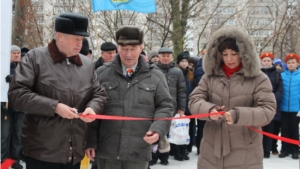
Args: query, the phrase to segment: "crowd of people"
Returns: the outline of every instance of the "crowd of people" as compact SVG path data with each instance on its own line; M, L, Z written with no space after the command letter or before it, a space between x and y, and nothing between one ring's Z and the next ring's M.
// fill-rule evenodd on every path
M271 153L281 158L291 155L292 159L299 159L299 146L283 142L280 151L277 147L277 140L259 134L243 126L248 126L281 136L297 140L299 139L299 118L297 114L300 110L300 57L294 53L287 54L283 61L275 58L273 53L265 52L258 56L252 40L242 29L234 27L225 27L218 30L213 34L201 57L193 56L187 51L182 51L176 57L170 47L162 47L157 50L151 50L147 56L143 50L144 32L136 26L122 26L116 32L116 44L106 41L100 46L101 56L94 64L91 59L92 52L86 39L89 35L87 17L79 14L64 13L55 18L55 36L47 46L33 49L21 48L11 45L10 74L3 79L10 85L8 93L9 103L1 102L1 162L10 157L16 161L11 168L21 169L20 160L25 161L27 169L78 169L85 154L92 162L92 169L148 169L154 164L168 165L170 156L179 161L189 160L189 154L196 145L198 157L198 168L253 168L258 169L263 168L263 158L270 158ZM85 116L97 114L116 116L147 118L169 118L177 115L208 114L212 116L199 119L190 119L189 127L190 143L186 145L169 144L168 137L171 121L167 120L150 120L138 121L116 120L100 120Z

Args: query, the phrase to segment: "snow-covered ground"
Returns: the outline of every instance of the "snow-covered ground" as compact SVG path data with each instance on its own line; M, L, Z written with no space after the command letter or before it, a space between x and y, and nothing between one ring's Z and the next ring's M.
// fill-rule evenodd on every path
M169 161L169 165L165 166L158 163L152 166L151 165L151 169L197 169L197 161L198 157L196 153L196 148L194 145L193 150L189 155L190 159L191 160L184 161L180 161L174 160L174 156L170 156ZM264 162L264 169L300 169L300 161L298 160L292 159L291 156L283 158L279 158L277 154L276 156L271 154L271 157L268 159L264 159L263 164ZM24 166L24 169L26 169L24 161L20 163Z
M269 159L264 159L263 164L264 162L264 169L300 169L300 161L291 158L291 154L289 157L281 158L279 158L277 154L276 156L271 154ZM170 156L169 161L169 165L165 166L162 165L158 163L152 166L151 165L151 169L197 169L197 161L198 157L196 153L196 147L194 147L192 152L189 154L190 160L186 161L180 161L174 160L174 156Z

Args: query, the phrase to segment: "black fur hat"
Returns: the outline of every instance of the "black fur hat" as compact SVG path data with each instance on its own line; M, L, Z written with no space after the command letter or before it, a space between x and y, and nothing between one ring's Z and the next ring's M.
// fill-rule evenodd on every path
M89 49L89 44L87 39L85 37L82 42L82 47L80 52L78 52L84 55L88 55Z
M21 56L25 56L30 50L28 48L24 47L22 48L21 49Z
M88 31L87 33L88 23L88 18L85 16L80 14L70 13L61 13L55 20L55 31L73 35L76 35L88 37L89 35Z
M117 49L115 44L114 44L110 42L104 42L101 46L101 48L100 46L101 51L109 51L116 50Z
M139 45L143 43L143 31L138 28L138 27L129 25L131 26L123 26L117 30L116 35L116 40L118 45Z
M179 64L179 62L183 59L187 59L187 61L190 56L190 55L188 51L184 51L184 52L179 53L177 59L177 64Z

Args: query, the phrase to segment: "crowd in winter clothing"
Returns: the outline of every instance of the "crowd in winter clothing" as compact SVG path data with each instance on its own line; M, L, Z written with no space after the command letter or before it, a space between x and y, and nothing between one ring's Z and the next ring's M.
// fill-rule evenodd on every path
M299 139L299 118L297 114L300 110L300 71L299 67L300 57L294 53L287 54L283 61L276 58L272 52L264 52L258 57L251 38L239 28L227 27L216 31L201 56L191 56L188 51L182 51L176 57L170 48L162 47L158 50L151 50L148 55L142 50L143 33L138 27L126 26L119 29L116 34L117 45L107 41L101 45L101 57L94 63L89 59L92 53L86 39L82 39L82 47L80 52L68 58L62 49L60 32L78 36L87 36L87 25L78 32L68 29L63 29L57 25L64 25L67 18L73 21L86 20L84 16L65 14L56 18L56 37L45 47L22 51L15 45L11 45L11 72L5 79L10 84L9 95L10 104L1 103L1 161L9 157L17 160L11 168L20 169L21 150L28 168L53 164L73 165L74 169L79 167L84 154L93 161L92 168L107 168L124 166L146 168L156 164L169 165L169 157L179 161L188 160L193 147L196 146L199 157L198 168L262 168L262 158L269 158L271 153L281 158L291 155L292 159L299 159L299 146L283 142L280 151L277 147L277 140L261 135L243 126L249 126L270 133L297 140ZM156 120L134 121L91 120L75 115L71 117L60 114L55 105L63 104L76 107L71 113L77 111L89 114L101 114L113 116L122 116L148 118L168 118L176 115L187 116L211 113L211 116L199 119L189 119L189 144L177 144L168 142L171 121ZM133 59L124 60L129 50L136 55ZM21 61L21 53L27 56ZM80 76L79 80L71 78ZM21 143L21 127L22 129L22 146ZM62 136L53 138L56 134ZM223 116L217 113L224 112Z

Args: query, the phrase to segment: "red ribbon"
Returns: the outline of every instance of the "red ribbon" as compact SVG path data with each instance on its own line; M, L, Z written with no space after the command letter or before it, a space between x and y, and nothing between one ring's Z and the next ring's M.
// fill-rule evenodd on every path
M9 167L11 167L15 162L15 160L8 158L9 159L5 159L1 164L1 169L9 169Z
M130 117L118 116L100 115L94 114L96 115L91 114L87 115L80 114L80 116L84 117L97 119L110 120L166 120L183 119L200 118L207 117L212 115L216 115L218 114L222 115L226 112L215 112L217 113L205 114L199 114L187 116L176 117L164 118L144 118Z
M279 136L272 134L259 130L258 129L247 126L245 126L245 127L255 131L259 133L272 138L278 140L282 140L280 141L286 142L291 144L300 145L300 141L299 140L295 140Z
M206 114L198 114L186 116L177 117L163 118L146 118L128 117L118 116L100 115L92 115L94 114L84 115L80 114L80 116L81 116L89 118L107 120L169 120L180 119L184 119L201 118L206 117L214 115L222 115L226 113L223 111L221 112L212 113ZM259 133L274 139L280 140L291 144L300 145L300 141L299 140L295 140L279 136L265 132L262 131L248 126L244 126Z

